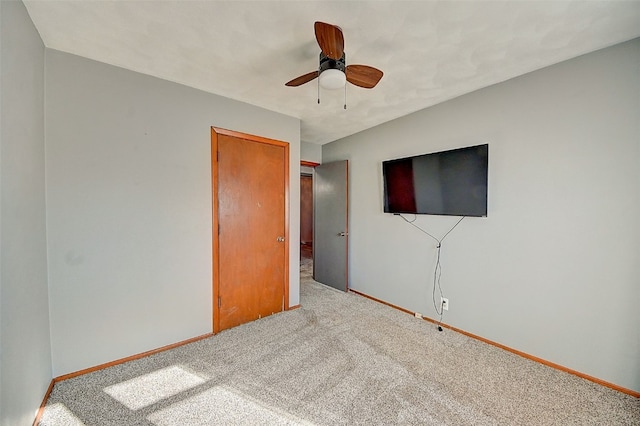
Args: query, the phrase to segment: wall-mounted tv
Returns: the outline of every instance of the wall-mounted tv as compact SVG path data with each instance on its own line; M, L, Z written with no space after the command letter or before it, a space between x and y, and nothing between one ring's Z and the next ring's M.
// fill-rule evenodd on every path
M384 186L384 212L441 215L470 216L482 217L487 215L488 157L488 144L480 145L386 161L382 162Z

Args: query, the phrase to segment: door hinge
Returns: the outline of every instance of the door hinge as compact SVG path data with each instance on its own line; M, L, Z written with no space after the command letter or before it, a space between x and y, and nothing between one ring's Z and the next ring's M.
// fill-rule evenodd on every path
M217 230L219 236L220 234L220 224L218 224L218 229Z
M222 307L221 306L221 297L218 297L218 308Z
M220 153L218 150L216 153L216 161L219 161Z

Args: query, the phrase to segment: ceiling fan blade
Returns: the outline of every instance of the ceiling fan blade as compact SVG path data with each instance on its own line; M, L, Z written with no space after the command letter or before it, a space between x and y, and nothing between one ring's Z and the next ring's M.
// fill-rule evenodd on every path
M382 71L370 66L362 65L348 65L345 70L346 78L348 82L357 86L369 89L375 87L383 75Z
M335 60L340 60L344 52L344 40L342 30L337 26L321 22L315 22L314 27L317 41L323 53L328 57Z
M295 87L299 86L313 80L314 79L318 77L318 71L314 71L309 73L308 73L293 79L285 84L286 86Z

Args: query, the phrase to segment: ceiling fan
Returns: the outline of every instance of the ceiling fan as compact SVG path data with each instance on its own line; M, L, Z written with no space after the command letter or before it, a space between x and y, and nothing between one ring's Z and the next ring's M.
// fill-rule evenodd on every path
M319 78L319 86L328 89L338 89L344 87L347 82L366 89L374 88L383 76L383 72L373 67L365 65L346 65L344 49L344 37L340 27L322 22L315 22L314 26L316 39L321 50L318 69L293 79L284 85L291 87L296 87Z

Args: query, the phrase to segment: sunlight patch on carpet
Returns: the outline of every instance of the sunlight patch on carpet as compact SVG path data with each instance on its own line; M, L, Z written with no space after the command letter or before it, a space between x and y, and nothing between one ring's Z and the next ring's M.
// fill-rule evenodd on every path
M176 365L158 370L105 388L104 391L109 395L132 410L137 410L155 403L202 384L207 381L203 378L190 372L180 366Z
M47 417L54 420L54 424L58 425L73 426L85 426L85 424L67 408L64 404L60 403L56 403L50 406L47 406Z
M173 426L177 424L184 426L193 426L205 424L253 424L276 425L311 425L311 423L295 417L279 409L268 406L253 398L237 391L222 387L214 387L192 397L150 414L146 419L158 426Z

